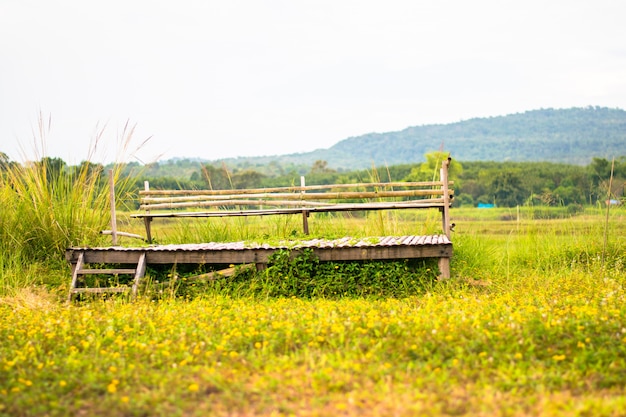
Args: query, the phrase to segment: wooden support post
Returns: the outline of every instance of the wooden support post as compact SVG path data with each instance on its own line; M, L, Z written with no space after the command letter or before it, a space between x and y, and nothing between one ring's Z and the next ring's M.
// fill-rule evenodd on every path
M148 217L144 217L144 223L146 231L146 240L148 243L152 243L151 229L151 225L150 224L152 219Z
M114 176L112 168L109 172L109 182L110 194L111 216L111 226L112 246L117 246L117 233L116 210L115 194L114 183Z
M448 171L451 159L449 156L447 159L442 162L442 167L440 171L440 179L442 183L443 200L444 202L442 210L442 225L443 233L450 239L451 230L450 225L450 216L449 212L450 208L450 199L448 181ZM450 272L450 257L441 257L438 261L438 265L440 274L439 278L443 280L449 279L451 277Z
M144 217L144 223L146 231L146 239L148 243L152 243L151 228L151 224L152 218L148 217ZM149 191L150 187L149 186L149 181L144 181L144 189L145 191ZM146 210L146 214L148 214L150 210Z
M448 182L448 170L451 158L449 157L442 162L442 167L440 170L440 179L442 183L443 201L444 201L442 213L442 225L443 233L450 239L450 216L449 212L450 206L450 200Z
M446 280L450 278L451 277L450 272L450 258L446 257L439 258L438 263L438 265L440 274L439 277L442 280Z
M67 300L68 303L70 303L78 282L78 276L80 272L83 267L84 261L84 255L81 251L75 264L72 264L72 280L70 286L69 294Z
M303 230L305 235L309 235L309 231L308 222L309 211L304 210L303 212L302 210L303 222ZM300 181L301 179L301 187L303 188L305 187L305 177L301 175ZM301 194L305 194L305 190L303 189L301 192Z
M141 279L144 277L146 269L146 254L144 251L140 256L137 265L133 281L132 290L132 299L136 299L139 284Z

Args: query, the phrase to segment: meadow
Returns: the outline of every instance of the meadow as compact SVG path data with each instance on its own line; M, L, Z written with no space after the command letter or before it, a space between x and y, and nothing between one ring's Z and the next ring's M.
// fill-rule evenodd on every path
M410 264L405 262L320 265L310 258L279 262L264 275L249 276L247 272L202 284L185 281L185 271L150 271L152 281L135 302L120 296L65 304L70 273L62 255L66 245L107 243L99 231L107 228L107 193L98 189L86 171L50 184L45 175L22 170L4 178L0 196L4 209L0 216L2 251L0 264L0 415L17 416L115 415L120 416L358 416L561 416L626 416L626 255L625 208L614 208L607 217L603 207L588 207L572 216L563 208L481 209L452 209L454 253L451 280L437 282L429 264ZM276 218L261 225L252 220L231 225L205 222L191 227L172 223L161 226L160 243L201 240L256 240L293 236L298 220ZM326 236L417 233L439 222L435 214L314 219L312 233ZM281 282L295 283L302 276L334 291L302 293L297 285L279 287ZM131 232L141 232L141 226L120 215L120 223ZM88 186L73 187L77 180ZM351 285L335 286L346 279ZM160 288L157 281L170 280Z

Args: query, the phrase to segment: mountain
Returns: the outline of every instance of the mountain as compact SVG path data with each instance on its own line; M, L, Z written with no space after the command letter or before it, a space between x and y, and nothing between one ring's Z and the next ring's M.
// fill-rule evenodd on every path
M536 161L558 162L583 165L589 163L593 157L609 158L626 155L626 110L601 107L587 107L565 109L542 109L496 117L476 118L449 124L437 124L409 127L401 131L384 133L370 133L346 139L327 149L319 149L311 152L272 156L236 158L213 161L240 168L261 166L273 163L283 167L294 166L311 166L315 161L322 160L327 162L330 169L361 169L384 165L388 166L422 161L425 153L441 149L450 152L455 159L462 161Z

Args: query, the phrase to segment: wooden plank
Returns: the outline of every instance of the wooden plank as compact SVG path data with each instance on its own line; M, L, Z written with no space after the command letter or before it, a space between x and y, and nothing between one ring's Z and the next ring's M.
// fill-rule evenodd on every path
M72 291L76 288L78 279L78 272L82 267L84 263L84 253L80 252L75 260L71 260L72 268L72 278L70 286L70 290L67 301L68 303L72 301L71 300L73 293Z
M135 274L133 281L132 290L132 294L133 298L136 298L137 293L140 280L144 277L146 269L146 256L145 252L140 253Z
M143 240L145 241L146 240L143 236L131 233L119 231L115 231L116 235L119 236L127 237L132 238ZM110 230L104 230L100 232L100 233L104 235L112 235L114 231Z
M313 251L318 257L320 261L347 261L370 260L416 259L419 258L427 258L452 257L452 246L445 245L443 246L432 246L412 247L402 246L380 247L369 247L333 249L313 249Z
M125 274L130 274L134 275L136 273L136 269L80 269L78 272L79 275L96 274L106 274L110 275Z
M439 277L440 279L445 280L449 279L451 277L450 270L450 258L448 257L441 257L438 261L438 266L440 274Z
M120 293L129 291L131 289L128 287L99 287L95 288L76 288L72 290L72 294L87 293L92 293L96 294L103 293Z
M256 269L256 264L244 264L236 266L227 268L220 270L188 277L184 278L188 281L211 281L221 276L228 277L233 275L238 270L247 270Z
M230 264L259 263L267 263L269 258L277 249L249 249L251 250L234 251L230 250L210 251L203 252L199 251L169 252L165 253L161 252L147 252L147 262L150 264Z
M124 250L124 248L106 250L88 249L70 249L65 253L68 261L74 263L79 255L83 254L85 262L92 263L119 263L124 264L135 263L141 253L146 253L146 264L225 264L266 263L271 255L282 248L273 248L268 245L258 248L230 249L225 245L223 250L217 250L197 249L178 249L174 246L166 250L162 247L150 247L132 250ZM428 257L447 257L452 256L452 243L419 245L404 245L396 244L387 247L383 246L359 245L336 247L310 247L314 252L319 255L321 260L345 260L372 259L394 259ZM315 240L310 240L309 245L316 245ZM420 236L420 239L426 240L426 237ZM322 240L316 244L321 245Z

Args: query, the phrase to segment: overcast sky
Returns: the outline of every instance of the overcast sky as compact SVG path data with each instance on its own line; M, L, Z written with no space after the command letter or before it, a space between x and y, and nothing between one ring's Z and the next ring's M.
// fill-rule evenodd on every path
M107 162L121 156L146 162L175 157L217 158L282 154L327 148L345 138L372 132L395 131L417 125L454 122L475 117L497 116L541 108L563 108L595 105L626 109L626 2L621 0L427 0L190 0L170 1L148 0L0 0L0 151L17 161L45 156L60 157L72 165L86 159L99 130L105 126L93 162ZM33 136L40 113L51 124L44 147ZM119 149L125 122L137 126L129 149ZM150 137L137 153L133 150Z

